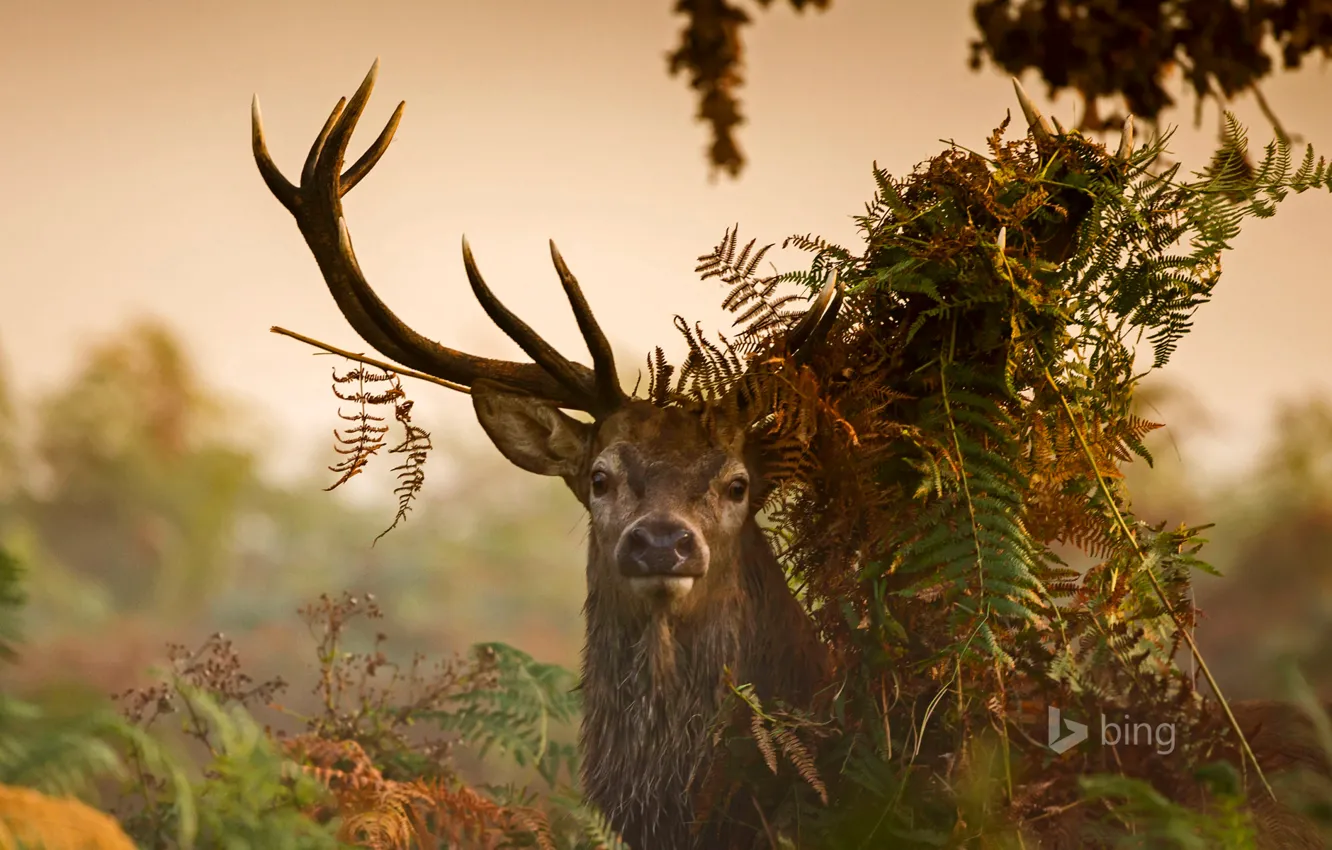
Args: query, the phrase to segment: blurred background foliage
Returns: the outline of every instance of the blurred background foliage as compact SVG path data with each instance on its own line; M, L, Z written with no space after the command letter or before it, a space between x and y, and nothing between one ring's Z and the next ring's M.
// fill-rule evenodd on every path
M1203 105L1210 100L1225 109L1239 97L1252 95L1280 138L1293 139L1263 95L1262 83L1280 72L1299 70L1308 58L1332 56L1332 5L1325 0L976 0L969 6L975 29L968 62L974 71L992 66L1017 77L1033 69L1047 85L1051 99L1063 92L1075 92L1083 107L1075 127L1086 132L1118 131L1127 112L1159 131L1162 120L1180 105L1174 93L1175 84L1193 96L1194 123L1201 123ZM711 140L706 157L713 172L738 177L747 162L735 130L745 122L740 94L745 82L746 28L755 24L755 11L788 5L797 12L829 10L831 0L676 0L673 10L684 19L677 48L666 57L669 73L686 77L697 101L696 119L710 128Z
M1201 612L1197 635L1204 654L1230 698L1272 698L1281 692L1280 667L1285 661L1295 662L1322 696L1332 695L1332 400L1316 397L1290 399L1271 412L1269 437L1251 466L1228 477L1212 479L1199 475L1188 463L1188 439L1213 425L1206 413L1181 387L1158 384L1142 394L1143 416L1170 423L1147 440L1156 460L1154 469L1140 462L1129 467L1128 480L1140 515L1149 522L1214 523L1204 536L1210 541L1203 551L1222 576L1196 575L1196 603Z
M314 656L296 609L324 594L373 592L384 609L391 648L406 659L419 650L435 658L485 639L530 648L541 660L573 666L577 659L584 580L581 510L556 481L492 475L505 461L486 446L458 445L444 423L422 422L439 435L425 492L407 522L372 546L393 515L392 481L382 460L350 486L361 499L323 491L337 477L318 464L292 481L274 481L263 472L274 426L260 411L242 409L200 381L182 341L161 324L139 323L89 348L71 379L36 398L12 398L0 371L0 545L26 566L25 648L8 685L25 690L78 681L106 693L141 684L170 641L195 646L213 632L227 632L255 676L280 676L293 683L292 703L309 690ZM335 463L331 435L310 435L328 447L310 455ZM329 425L336 424L337 401L329 393Z
M256 676L280 676L295 685L289 697L298 704L313 673L308 636L295 611L322 593L373 592L382 607L393 653L442 656L483 640L521 646L542 661L575 666L581 633L584 535L580 508L556 480L493 474L507 462L487 445L456 442L443 422L428 422L428 403L417 413L436 436L425 492L408 522L372 546L393 513L392 482L382 461L349 487L358 497L323 491L335 478L323 466L336 461L329 433L321 462L293 480L274 481L263 472L274 424L200 383L183 342L164 326L140 322L89 348L73 377L36 398L13 398L0 370L0 544L28 566L27 644L7 684L26 692L81 682L106 694L141 684L170 641L194 646L216 630L228 633ZM1143 416L1168 423L1150 441L1157 467L1133 464L1128 473L1137 511L1147 521L1213 522L1207 554L1225 578L1199 578L1200 642L1228 692L1237 697L1275 694L1277 659L1295 659L1320 693L1332 693L1332 399L1294 399L1273 412L1270 439L1253 467L1226 479L1205 479L1189 466L1189 441L1210 427L1207 412L1180 387L1158 384L1142 393ZM428 398L430 388L408 387L417 398ZM335 422L336 401L329 395L330 429ZM368 646L374 635L352 636Z

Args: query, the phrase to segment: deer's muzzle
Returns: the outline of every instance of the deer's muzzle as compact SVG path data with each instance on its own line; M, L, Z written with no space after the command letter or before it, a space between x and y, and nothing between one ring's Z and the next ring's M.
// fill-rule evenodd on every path
M622 575L631 578L697 578L702 576L706 566L696 533L684 524L674 520L659 518L647 518L635 524L624 533L617 548L617 562Z

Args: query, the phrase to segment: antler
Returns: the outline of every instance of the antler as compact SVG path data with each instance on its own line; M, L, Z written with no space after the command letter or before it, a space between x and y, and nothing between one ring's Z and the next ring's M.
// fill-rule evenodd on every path
M257 94L252 105L252 149L258 169L270 191L294 217L339 308L353 329L379 352L405 366L469 389L477 380L490 380L570 408L602 416L622 404L626 397L618 382L611 347L589 308L578 283L551 241L552 259L593 360L593 369L565 358L498 300L481 276L465 237L462 244L464 266L474 295L492 321L522 348L533 362L525 363L484 358L448 348L419 334L399 319L369 286L355 256L341 207L341 198L363 179L385 153L401 119L405 102L400 103L372 146L344 172L343 163L348 144L373 88L379 64L377 59L351 100L340 99L308 153L296 186L279 171L267 149Z
M836 320L844 297L844 286L834 268L812 306L786 335L785 344L792 359L798 366L806 363L823 343Z
M1032 137L1038 142L1048 142L1054 139L1055 135L1045 117L1034 104L1019 80L1015 76L1012 80L1020 106ZM1126 161L1132 157L1134 146L1134 117L1129 113L1123 123L1121 133L1121 142L1115 155L1118 159ZM1064 131L1056 118L1054 122L1059 135L1064 135Z

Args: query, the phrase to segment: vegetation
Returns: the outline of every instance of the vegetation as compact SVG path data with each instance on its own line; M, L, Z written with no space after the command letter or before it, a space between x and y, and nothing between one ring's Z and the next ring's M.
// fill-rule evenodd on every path
M231 642L215 634L194 651L171 647L169 668L159 683L121 693L117 712L98 699L78 709L50 707L9 698L0 703L0 842L41 842L44 847L241 848L436 847L441 843L492 846L497 840L551 849L596 846L602 827L599 817L583 808L567 782L577 773L573 747L560 738L578 709L571 674L501 644L477 645L469 655L431 666L419 655L405 668L387 659L379 638L369 653L348 652L343 644L350 621L383 617L374 600L346 595L336 601L326 597L301 612L317 641L319 710L308 716L291 713L271 701L287 687L281 679L255 683L243 670ZM529 789L513 784L474 787L462 779L452 757L459 746L506 754L520 765L535 767L551 792L539 802ZM11 635L22 600L16 563L6 555L3 562L4 624ZM260 728L249 711L266 705L296 720L295 732ZM109 801L118 822L77 800ZM200 758L193 765L185 751L166 742L189 743ZM163 727L175 720L177 736Z
M809 271L757 278L763 254L729 234L699 269L722 278L743 326L735 342L711 346L687 331L691 352L674 393L684 403L698 402L739 379L774 412L767 433L782 449L772 520L785 537L790 572L843 664L826 716L781 718L738 687L740 732L758 748L713 794L732 795L754 786L754 765L790 762L789 810L771 828L801 846L833 846L868 833L903 847L1016 836L1016 829L1089 798L1120 801L1108 810L1131 832L1183 802L1204 762L1228 751L1245 760L1260 794L1269 790L1252 750L1194 639L1193 571L1211 569L1200 557L1202 527L1148 525L1133 515L1120 467L1134 456L1152 462L1143 438L1159 425L1138 416L1133 394L1145 374L1134 355L1139 339L1150 345L1149 372L1164 366L1219 279L1221 255L1247 216L1268 217L1289 192L1332 188L1332 171L1309 150L1297 166L1285 141L1274 141L1251 171L1244 131L1231 119L1225 144L1203 173L1181 180L1178 166L1159 170L1160 142L1116 156L1078 134L1054 133L1036 115L1032 137L1006 143L1002 126L990 140L988 157L954 147L899 181L876 169L878 193L859 220L866 247L857 253L807 235L787 241L816 254ZM775 337L775 285L790 280L817 289L832 271L849 286L840 340L806 372L741 371L736 364ZM1173 760L1089 745L1051 762L1044 729L1048 705L1086 717L1149 716L1187 742ZM1213 787L1218 801L1253 793L1228 779ZM1076 570L1060 555L1072 549L1087 562Z
M1231 0L1160 0L1127 4L1092 0L979 0L972 11L981 36L972 43L971 67L979 69L986 59L1013 75L1036 69L1053 94L1072 90L1082 101L1081 129L1096 130L1118 127L1124 116L1114 109L1103 116L1100 109L1106 99L1122 99L1130 113L1155 124L1175 103L1165 84L1180 70L1183 84L1194 96L1199 119L1204 102L1217 102L1223 109L1238 96L1252 93L1282 139L1289 138L1261 92L1260 83L1276 71L1273 47L1286 71L1300 68L1305 58L1315 54L1332 55L1332 13L1323 4L1309 0L1260 0L1238 3Z
M1164 367L1219 280L1221 256L1247 217L1269 217L1288 193L1332 188L1332 170L1309 149L1298 163L1280 138L1251 166L1244 130L1234 122L1208 168L1188 178L1161 163L1162 140L1135 150L1128 135L1117 155L1077 133L1056 132L1025 103L1033 133L1006 142L1006 121L989 140L989 157L954 146L899 181L876 168L877 194L859 220L866 246L857 253L809 235L787 241L816 255L809 270L763 277L756 273L769 248L742 247L731 230L698 270L725 283L740 332L715 344L680 321L690 352L678 372L656 352L648 394L659 404L710 407L723 399L757 400L775 488L770 512L791 576L840 662L831 702L811 715L761 703L745 682L734 682L735 706L714 733L728 751L699 788L702 811L724 810L739 793L783 801L767 828L775 845L838 846L881 838L908 847L985 841L1003 847L1053 812L1074 810L1074 835L1181 834L1208 842L1252 840L1246 809L1274 791L1196 641L1192 573L1212 569L1200 556L1202 526L1149 524L1133 514L1121 467L1135 457L1152 462L1145 438L1160 425L1139 416L1134 393L1147 373ZM849 289L834 343L806 366L754 370L780 343L789 316L782 283L818 290L834 273ZM1150 717L1181 742L1177 758L1091 745L1052 757L1044 736L1047 706L1085 717ZM1135 348L1146 341L1150 363L1143 372ZM1197 815L1199 787L1210 805L1208 816ZM400 404L393 391L373 403Z
M979 34L971 43L970 67L979 71L987 62L1015 76L1034 69L1047 84L1052 97L1067 90L1081 98L1083 108L1076 128L1088 132L1119 129L1127 112L1155 126L1177 102L1168 89L1179 70L1182 85L1195 96L1195 121L1200 120L1203 103L1213 100L1223 109L1241 95L1252 94L1282 140L1291 139L1263 95L1259 85L1276 71L1275 51L1284 70L1296 70L1311 55L1332 56L1332 11L1317 0L1151 0L1129 3L1112 0L977 0L971 10ZM667 57L671 76L685 72L698 96L697 118L711 130L708 165L735 178L746 162L734 132L744 122L738 93L743 84L744 29L754 21L744 0L676 0L675 11L687 19L677 49ZM829 9L832 0L789 0L796 11ZM756 0L754 7L768 10L774 0Z
M747 793L779 801L768 827L771 846L1018 846L1018 831L1076 810L1078 838L1122 846L1253 847L1252 802L1267 791L1223 702L1221 677L1198 646L1193 573L1203 569L1201 527L1149 520L1129 497L1130 459L1151 463L1154 423L1142 417L1139 389L1146 374L1165 366L1218 281L1222 254L1247 218L1269 216L1288 193L1332 188L1332 171L1311 152L1297 161L1281 139L1251 163L1244 132L1234 121L1210 166L1191 177L1159 165L1163 141L1116 156L1079 134L1043 131L1009 142L1001 125L984 155L953 146L901 180L875 168L876 196L859 220L865 245L853 250L805 235L787 241L815 254L807 270L760 277L765 251L729 232L699 270L724 282L741 330L718 344L681 322L691 354L677 369L654 357L651 393L665 404L706 404L737 382L772 415L757 424L779 458L768 519L797 589L837 655L837 682L814 713L761 703L742 681L713 732L726 753L699 790L707 809ZM361 592L322 595L300 615L315 644L311 700L275 676L244 671L239 648L222 635L171 647L159 679L118 688L116 703L54 689L0 699L0 846L195 847L617 847L602 818L578 803L568 728L578 709L573 674L494 641L438 662L389 648L380 600ZM0 654L20 663L90 610L105 641L113 615L174 609L181 622L250 607L217 599L286 598L300 589L274 565L309 560L337 581L364 578L347 552L364 552L383 524L261 483L233 429L213 421L170 337L149 327L95 353L89 368L42 409L42 479L3 496L6 552L0 563ZM1330 419L1314 406L1290 417L1262 475L1287 498L1229 551L1232 564L1254 559L1244 549L1286 540L1292 582L1324 527ZM426 442L396 379L354 369L334 374L338 397L355 406L337 475L374 474L365 462L388 444L374 411L391 409L405 436L399 509L434 511L419 474ZM832 345L799 369L745 371L787 323L783 287L819 290L834 270L848 290ZM1089 745L1051 753L1044 710L1052 705L1082 719L1120 713L1171 724L1178 757ZM406 522L385 540L430 562L445 545L466 554L466 538L411 537L429 523ZM394 592L393 610L409 610L422 574L399 564L376 577ZM1314 815L1328 810L1329 788L1313 781L1273 791ZM278 546L236 542L263 520L283 524ZM1291 691L1327 746L1332 737L1310 691ZM39 636L24 638L17 616L26 608ZM342 530L308 520L316 512L333 513ZM520 600L522 581L511 580L505 598ZM492 754L512 763L497 778ZM554 523L532 532L543 546ZM70 528L99 535L81 544ZM5 429L0 447L22 442Z

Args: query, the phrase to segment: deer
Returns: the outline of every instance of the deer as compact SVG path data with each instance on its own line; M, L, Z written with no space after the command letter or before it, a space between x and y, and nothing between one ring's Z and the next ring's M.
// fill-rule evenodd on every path
M706 765L709 726L723 696L727 670L739 681L751 683L760 697L806 706L823 679L829 660L811 619L789 587L784 573L755 516L765 494L762 461L741 417L710 417L628 396L619 382L611 346L553 240L550 255L591 357L592 368L565 358L498 300L484 281L465 236L461 246L466 277L485 314L531 358L531 363L496 360L457 351L428 339L402 322L369 286L353 251L340 201L384 155L406 106L400 103L373 145L344 171L344 153L376 80L377 61L351 99L339 101L311 148L296 185L284 177L268 153L257 96L252 105L252 148L263 182L294 218L341 313L361 338L387 357L469 393L481 428L506 459L527 472L561 478L589 515L582 684L584 711L579 732L582 789L632 848L731 847L728 837L695 830L689 785ZM792 355L818 347L838 313L843 289L829 284L783 340ZM589 413L589 423L564 411Z
M285 177L269 154L257 94L252 103L252 152L264 184L294 219L342 316L359 336L383 356L470 396L480 427L504 457L525 472L561 478L588 515L584 643L581 664L584 709L579 731L583 792L635 850L721 850L765 844L761 823L732 812L722 821L697 824L691 795L711 756L710 725L732 680L751 683L759 699L807 708L829 681L833 661L809 614L796 597L756 516L770 488L762 444L748 437L755 414L738 401L715 416L630 396L620 385L612 349L575 278L552 240L551 259L590 355L592 367L567 359L501 302L484 281L466 238L461 241L464 270L474 296L490 320L530 358L530 363L493 359L448 348L408 327L374 292L356 261L341 201L379 162L394 137L406 104L401 101L372 145L346 169L346 150L378 76L377 60L351 98L339 100L312 145L295 184ZM1308 725L1280 703L1236 703L1235 708L1261 764L1325 766ZM833 276L781 340L786 362L804 363L829 336L845 292ZM1257 798L1261 847L1322 847L1308 823ZM1086 847L1079 833L1083 809L1025 830L1036 847ZM1050 138L1053 131L1018 84L1018 99L1034 137ZM1130 117L1119 157L1132 150Z

